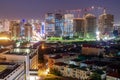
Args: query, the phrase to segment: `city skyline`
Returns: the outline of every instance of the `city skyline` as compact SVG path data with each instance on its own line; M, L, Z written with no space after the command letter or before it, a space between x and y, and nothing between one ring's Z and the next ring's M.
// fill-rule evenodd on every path
M29 19L33 18L34 19L39 19L44 18L44 14L48 12L54 12L56 10L71 10L76 9L87 8L91 6L98 6L103 7L107 9L107 13L109 13L115 15L115 23L119 23L120 21L119 9L118 8L120 7L119 2L120 4L120 0L112 1L114 0L81 0L77 1L71 0L67 1L69 0L64 0L64 2L60 0L50 0L52 1L46 0L42 1L38 0L23 0L25 1L21 0L18 1L14 0L6 0L4 1L0 1L0 8L1 12L0 14L0 18L17 19L23 19L21 18ZM95 12L98 13L98 11Z

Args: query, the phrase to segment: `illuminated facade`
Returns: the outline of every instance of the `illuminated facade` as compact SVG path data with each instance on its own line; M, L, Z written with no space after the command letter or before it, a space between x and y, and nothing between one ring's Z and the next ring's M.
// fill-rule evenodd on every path
M80 36L80 37L84 37L85 29L84 30L85 26L85 20L82 18L76 18L73 20L74 24L74 36L76 34Z
M112 36L113 32L113 30L114 26L113 28L114 16L113 15L104 13L105 14L100 15L99 18L99 29L102 35L107 35Z
M82 70L84 69L80 69L80 67L73 65L71 67L70 63L69 65L62 62L58 62L54 64L56 65L53 66L53 68L59 70L57 71L61 71L59 72L63 75L62 76L76 78L82 80L88 80L89 79L89 75L87 75L91 73L87 71L87 69Z
M25 29L25 37L27 40L31 40L32 38L32 27L28 22L27 25L26 23L24 27Z
M18 38L19 35L20 37L20 24L19 26L20 20L11 20L10 23L9 30L11 38L11 39L15 39L14 40Z
M87 38L95 38L96 36L97 25L96 18L93 14L88 14L84 16L85 22L85 34Z
M30 77L30 70L34 70L38 69L38 53L37 49L35 49L24 47L20 47L22 48L16 47L18 48L14 48L9 51L5 53L1 54L1 56L4 56L6 60L16 62L23 62L24 64L24 70L25 68L24 72L26 77L23 78L27 78L24 80L31 80L29 79Z
M0 32L3 32L3 24L1 20L0 23Z
M33 30L40 34L40 27L41 23L40 20L36 20L32 19L30 20L28 20L27 23L29 23L32 27Z
M46 35L49 36L63 36L64 32L64 22L63 15L59 13L47 13L45 16L45 27Z
M55 36L60 36L58 37L63 36L64 30L64 22L63 15L59 13L56 13L55 16Z
M21 31L20 32L21 28L20 30L20 24L18 23L14 23L11 28L11 38L17 40L15 39L19 39Z
M47 13L45 16L45 27L46 35L49 36L54 36L55 32L55 17L53 13Z
M30 31L30 35L29 33L30 36L32 33L32 37L30 39L38 41L43 39L42 38L43 36L41 31L42 27L42 22L40 20L36 20L32 19L30 20L28 20L27 23L28 24L31 26L29 29L33 31ZM30 29L30 28L31 28L32 29Z
M46 34L45 29L45 22L41 22L41 26L40 30L42 38L43 36L44 38Z
M3 61L1 62L0 63L0 73L3 73L1 74L0 75L0 80L25 80L24 76L25 78L24 74L25 76L24 71L25 71L24 68L24 64L20 62L19 63L17 62L9 62Z
M4 22L3 27L4 25L4 31L9 31L9 28L10 24L9 20L5 19Z
M11 39L15 40L18 39L16 40L22 39L31 40L32 38L32 32L33 28L32 30L32 25L28 23L19 22L15 21L11 21L10 26Z
M64 36L73 36L73 21L74 15L72 14L65 14L64 17Z
M2 20L0 20L0 32L9 32L10 21L6 19Z

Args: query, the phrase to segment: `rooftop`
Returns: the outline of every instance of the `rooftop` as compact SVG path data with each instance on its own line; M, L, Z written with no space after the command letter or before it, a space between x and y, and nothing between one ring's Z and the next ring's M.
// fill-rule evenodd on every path
M62 62L58 62L56 63L55 64L55 65L62 66L66 66L67 64Z
M71 64L70 63L69 68L77 68L80 67L72 64Z
M85 61L81 63L90 64L88 65L93 64L94 64L94 61Z
M32 54L30 53L34 52L35 49L23 47L18 48L20 47L16 48L14 48L10 50L10 51L5 54L8 54L19 55L23 55Z
M117 77L115 78L120 78L120 74L115 72L110 72L106 75L108 76Z
M103 72L103 70L97 69L94 71L92 71L101 75L106 73Z
M100 67L105 66L106 66L110 64L110 62L102 61L94 61L94 65L98 66L102 66Z
M17 68L21 65L15 64L17 63L7 62L0 62L0 79L3 79Z
M0 53L2 53L11 49L6 48L1 48L0 51Z
M108 67L112 69L119 69L120 68L120 64L119 64L111 63L113 64L109 64Z
M79 67L76 69L78 69L82 70L87 71L87 67Z
M95 45L91 44L93 45L89 44L85 44L81 46L91 48L97 48L101 49L103 48L99 45Z
M61 56L75 56L77 54L69 53L65 53L61 54Z
M83 61L81 59L75 58L76 59L72 59L71 61L78 62Z
M59 55L55 55L54 57L49 57L53 59L59 59L63 57Z

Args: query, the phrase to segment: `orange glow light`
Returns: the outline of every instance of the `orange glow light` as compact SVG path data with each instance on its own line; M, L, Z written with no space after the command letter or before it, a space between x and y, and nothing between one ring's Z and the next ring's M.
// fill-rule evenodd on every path
M0 37L0 40L11 40L7 37Z

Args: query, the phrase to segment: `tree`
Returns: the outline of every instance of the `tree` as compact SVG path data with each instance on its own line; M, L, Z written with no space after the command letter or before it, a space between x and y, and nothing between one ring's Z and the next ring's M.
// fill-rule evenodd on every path
M58 76L62 76L61 72L54 68L55 69L51 68L50 71L50 73L55 75Z
M101 78L100 74L99 74L95 72L89 77L93 80L101 80Z

